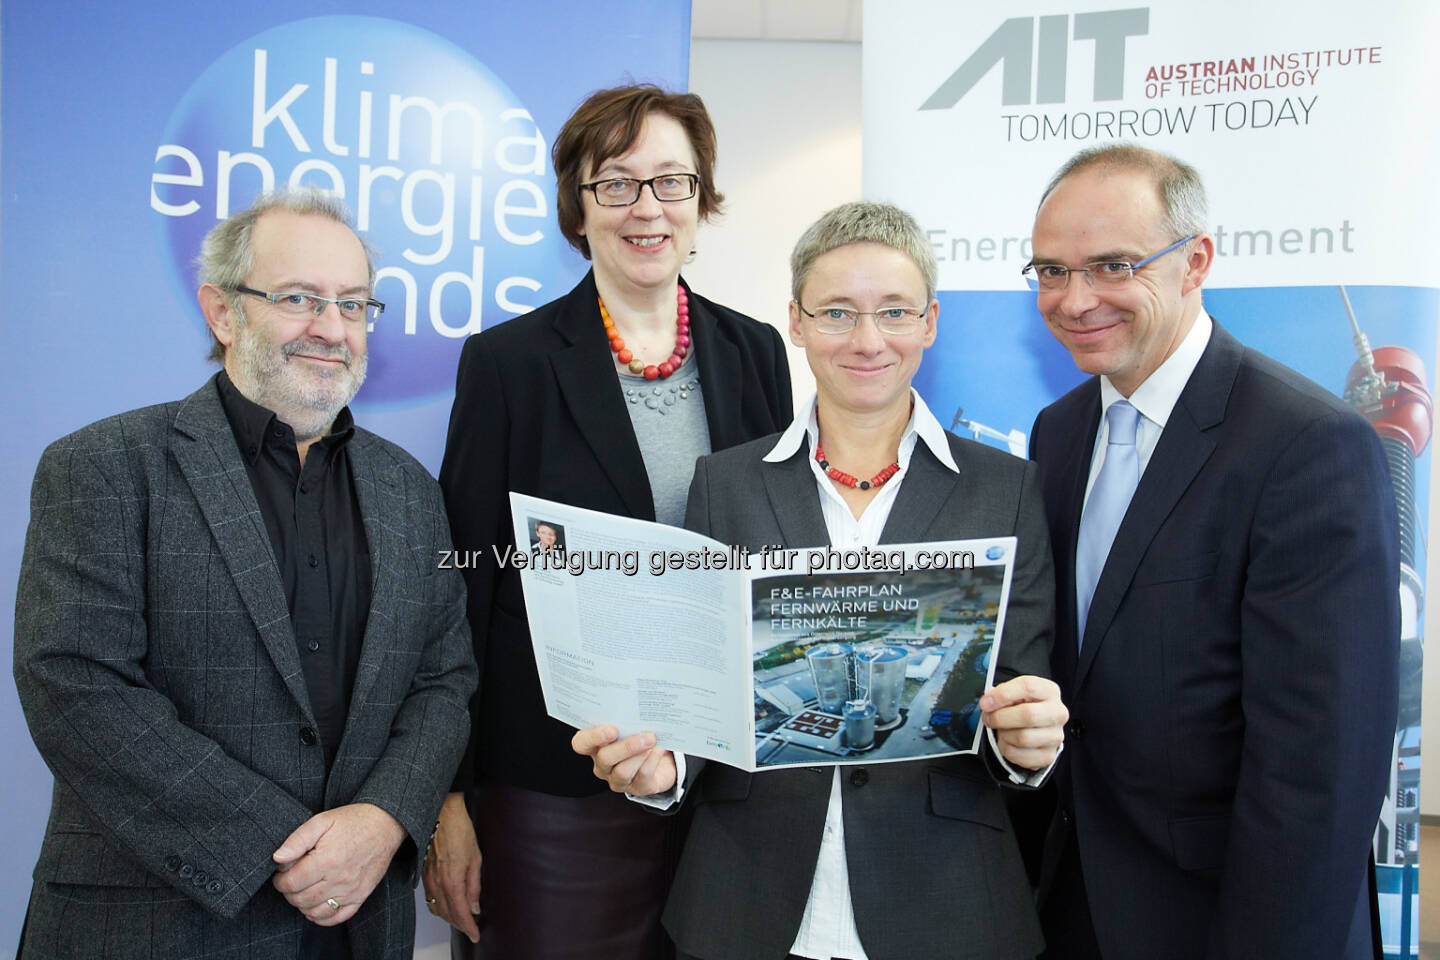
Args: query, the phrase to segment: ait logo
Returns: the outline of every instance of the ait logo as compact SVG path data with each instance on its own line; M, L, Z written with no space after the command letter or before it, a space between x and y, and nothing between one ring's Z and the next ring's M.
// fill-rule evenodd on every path
M195 259L203 235L220 220L246 207L261 191L289 183L321 186L342 193L361 233L378 252L375 296L388 306L370 330L369 378L358 399L369 408L409 408L450 390L462 338L549 300L562 273L563 242L553 228L554 175L549 166L548 145L530 114L502 80L468 53L428 31L380 17L328 16L287 23L242 42L215 61L179 100L157 148L149 198L179 286L193 297Z
M999 545L993 545L986 549L986 556L989 561L998 561L1005 555L1005 549Z
M1148 35L1148 7L1077 14L1010 18L1003 22L923 103L920 110L949 110L998 64L1002 70L1002 106L1065 103L1066 97L1068 57L1072 46L1082 42L1093 43L1093 98L1096 102L1122 100L1126 44L1129 37Z

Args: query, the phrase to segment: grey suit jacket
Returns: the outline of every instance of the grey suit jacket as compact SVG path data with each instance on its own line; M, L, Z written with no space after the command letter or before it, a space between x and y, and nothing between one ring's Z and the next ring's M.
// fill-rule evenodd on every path
M998 785L979 756L960 756L841 768L845 838L855 921L869 960L1033 957L1043 947L1031 895ZM663 921L682 952L709 960L781 960L787 954L801 923L822 838L833 774L831 766L747 773L711 762L693 780L693 822ZM1019 544L996 682L1021 674L1047 675L1053 616L1053 578L1048 537L1033 465L971 441L949 437L959 474L947 470L920 442L880 540L889 543L1015 535ZM761 460L777 440L775 435L699 459L691 490L686 526L734 545L808 547L829 543L807 448L778 464Z
M394 815L409 834L383 880L349 924L356 958L408 958L413 951L416 853L424 850L469 730L467 703L476 682L459 575L437 569L438 551L449 546L448 525L437 485L408 453L362 429L352 438L351 465L372 561L373 591L344 737L327 778L276 561L243 462L212 380L189 398L105 419L56 442L44 453L36 473L15 618L15 676L33 738L56 778L51 813L35 875L24 951L31 957L295 958L304 919L271 886L273 852L290 832L316 812L353 802L372 802Z

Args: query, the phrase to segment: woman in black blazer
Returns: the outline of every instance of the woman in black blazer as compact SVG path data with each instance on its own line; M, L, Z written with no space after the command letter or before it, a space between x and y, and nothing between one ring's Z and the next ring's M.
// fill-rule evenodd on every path
M776 330L692 293L679 276L699 223L717 210L722 198L713 184L715 132L699 97L634 85L594 93L566 123L553 146L561 232L594 266L573 291L537 310L471 337L463 348L441 477L457 550L474 563L466 572L469 614L481 676L469 749L443 811L423 873L430 910L455 926L453 957L657 959L670 953L659 920L679 839L672 818L655 817L607 791L569 746L573 729L545 715L517 572L496 562L514 544L507 495L512 490L612 513L680 524L695 457L776 431L792 419L791 392L783 342Z

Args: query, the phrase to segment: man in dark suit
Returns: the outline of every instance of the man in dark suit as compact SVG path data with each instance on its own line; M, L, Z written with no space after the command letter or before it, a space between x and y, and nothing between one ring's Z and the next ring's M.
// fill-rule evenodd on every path
M338 200L314 191L281 191L212 229L202 250L199 300L225 370L186 399L101 420L50 446L37 468L15 617L15 677L32 736L55 776L52 811L36 870L23 944L27 956L75 958L408 958L413 951L416 870L468 732L467 703L476 682L459 574L436 569L450 533L437 484L405 451L353 425L347 405L365 377L367 324L383 306L369 299L374 267Z
M1030 275L1046 325L1092 378L1041 412L1032 433L1057 563L1057 628L1052 667L1072 716L1057 776L1058 812L1052 821L1040 891L1049 958L1346 958L1373 955L1369 846L1386 785L1395 720L1398 619L1396 516L1381 447L1373 428L1329 392L1231 338L1203 309L1200 290L1215 256L1200 177L1189 166L1152 151L1123 145L1082 153L1062 169L1047 189L1035 220Z

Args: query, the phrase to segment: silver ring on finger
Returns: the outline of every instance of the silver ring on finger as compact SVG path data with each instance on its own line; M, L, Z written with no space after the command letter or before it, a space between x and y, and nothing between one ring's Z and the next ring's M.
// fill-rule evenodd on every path
M342 906L335 898L331 897L326 899L325 903L334 911L338 912Z

